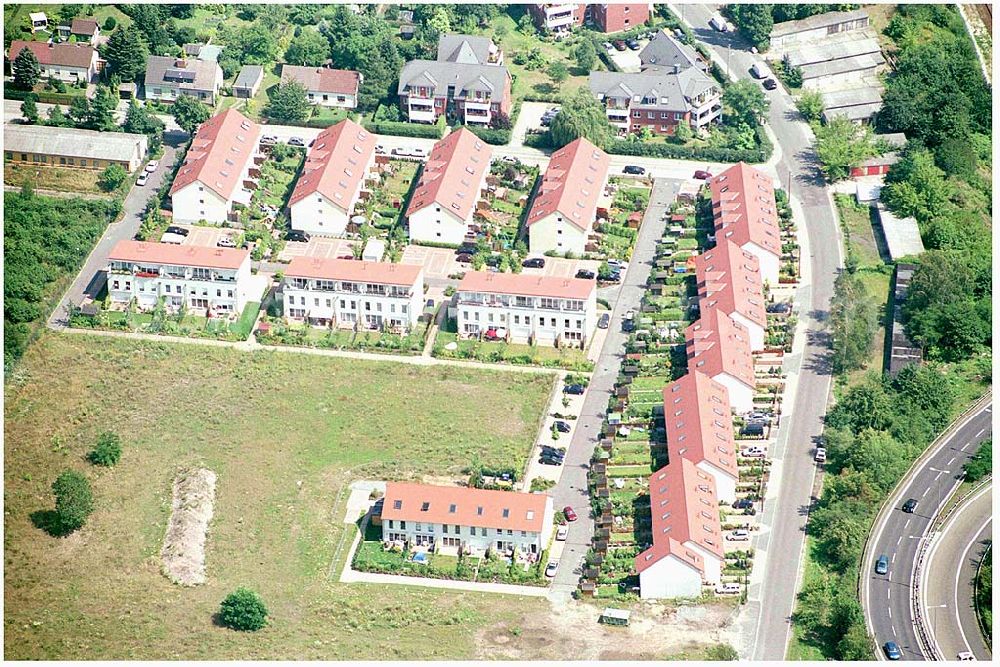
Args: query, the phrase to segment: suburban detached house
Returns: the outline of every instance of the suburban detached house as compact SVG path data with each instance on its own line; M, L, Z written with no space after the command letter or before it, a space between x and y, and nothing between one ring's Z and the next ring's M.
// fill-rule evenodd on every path
M555 33L563 33L589 22L594 24L597 29L605 33L614 33L628 30L644 23L650 17L650 3L599 3L587 4L565 3L534 3L528 5L528 10L538 28Z
M416 60L407 62L401 73L397 91L400 97L400 106L410 122L434 123L442 115L466 124L489 125L496 114L510 115L512 104L511 88L512 78L507 68L503 66L503 53L489 38L451 34L440 37L436 61Z
M775 287L779 283L781 241L773 181L763 173L741 161L712 178L710 186L717 244L728 239L758 258L762 280Z
M69 43L53 43L13 40L8 51L11 64L23 49L27 48L34 53L41 67L41 79L53 78L70 83L81 81L89 83L95 80L98 72L103 68L103 61L99 59L97 51L89 44Z
M223 71L216 61L198 59L178 58L170 56L148 56L144 81L146 99L160 101L171 102L177 99L179 95L189 95L213 107L223 82Z
M74 18L69 26L59 26L58 31L61 37L68 39L72 36L76 38L76 43L84 43L95 45L100 34L100 28L96 20L90 19Z
M249 299L248 291L251 278L251 262L249 249L234 249L120 240L110 252L107 270L108 295L113 303L128 304L133 298L140 309L154 309L162 296L168 311L174 312L183 306L187 311L208 316L240 315Z
M253 98L257 94L264 79L264 70L262 66L258 65L243 65L240 70L232 86L233 95L238 98L249 99Z
M645 599L696 598L701 595L703 584L715 585L719 583L725 556L715 483L712 476L697 467L692 461L682 458L669 464L649 478L649 491L652 521L652 546L635 557L635 565L640 581L640 597Z
M343 234L355 205L359 200L367 179L372 178L371 170L375 162L376 137L351 120L345 119L321 132L314 141L289 201L292 229L314 234L335 236Z
M639 54L640 66L642 71L660 69L673 72L675 67L681 70L691 68L695 68L707 73L709 69L709 65L694 48L681 42L661 28Z
M460 128L434 144L406 211L410 240L458 245L465 241L481 194L485 187L493 149L466 128Z
M722 239L715 247L695 257L695 267L700 308L717 308L748 329L752 351L760 351L764 348L767 323L762 280L757 257L727 239Z
M542 179L526 220L530 252L541 253L552 251L562 254L568 252L582 255L596 218L598 201L607 183L610 157L587 139L581 137L553 153Z
M449 487L412 483L388 482L381 506L381 526L383 541L408 543L416 547L433 547L436 553L457 554L460 550L467 554L482 555L489 551L507 554L517 551L523 556L540 556L548 545L554 516L552 498L547 494L540 494L459 487Z
M511 342L585 347L596 326L596 282L592 280L533 275L468 271L460 281L453 301L459 334L466 337L476 336L491 329L506 329Z
M672 465L682 459L690 460L696 467L712 476L719 500L728 503L736 500L736 488L739 477L737 462L737 449L734 436L731 408L726 387L699 371L694 370L663 388L664 418L669 459Z
M416 265L296 256L285 270L283 286L285 317L291 322L305 322L314 326L337 328L408 331L415 327L422 311L424 288L422 266Z
M266 158L258 152L261 127L235 110L230 108L204 122L197 131L173 182L170 192L174 221L192 223L200 220L220 224L229 220L235 204L248 205L259 174L258 165Z
M119 165L131 173L140 167L148 150L148 138L145 134L116 133L38 125L6 125L3 133L5 162L14 164L102 170L111 165Z
M319 67L297 66L284 64L282 68L282 82L296 81L305 89L308 102L313 105L353 109L357 107L359 88L364 76L357 71Z
M703 308L699 319L687 327L685 334L689 372L701 372L727 388L732 409L741 414L749 412L753 409L753 400L756 384L752 354L747 329L716 308Z
M699 130L720 119L722 111L722 90L716 81L697 68L674 65L671 70L658 67L635 73L607 72L592 72L589 77L589 86L596 98L604 105L609 122L622 134L639 131L645 127L660 135L674 134L678 124L685 123L695 130Z

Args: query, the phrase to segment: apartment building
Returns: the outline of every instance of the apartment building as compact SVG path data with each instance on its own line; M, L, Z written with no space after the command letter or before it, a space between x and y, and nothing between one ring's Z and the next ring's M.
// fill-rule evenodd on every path
M594 280L515 274L468 271L460 281L454 301L459 335L472 337L490 330L506 329L510 340L518 343L553 344L585 347L596 327L596 284Z
M651 6L647 3L601 3L589 5L590 15L597 29L605 33L613 33L626 31L643 24L649 19Z
M589 85L592 93L604 105L609 122L620 134L635 133L647 128L659 135L674 134L678 125L686 124L694 130L699 130L720 119L722 111L722 89L714 80L698 68L673 65L670 71L662 67L651 68L637 73L607 72L592 72L589 77Z
M38 125L11 125L5 125L3 134L5 162L12 164L102 170L111 165L119 165L131 173L140 167L148 151L148 136L126 133L116 133Z
M363 75L356 71L321 67L296 66L286 64L282 66L282 82L295 81L302 85L306 92L307 99L310 104L331 107L353 109L357 107L360 84L364 81Z
M716 308L703 308L699 319L687 327L685 331L689 373L699 371L726 387L732 409L738 413L750 412L753 407L753 399L756 386L753 361L747 329Z
M192 223L200 220L220 224L229 220L235 204L248 205L260 174L258 167L266 158L258 152L261 127L234 109L228 109L206 121L198 128L170 190L174 222Z
M449 487L412 483L387 482L380 515L383 541L407 542L416 547L434 547L435 552L454 554L461 550L468 554L481 555L490 550L504 554L516 551L525 556L532 554L539 557L547 546L551 536L554 512L550 495L458 487Z
M760 351L764 349L767 322L762 279L757 256L744 250L728 239L723 239L713 248L695 257L695 267L700 308L716 308L747 328L752 351Z
M408 331L415 326L422 311L424 288L422 266L414 265L298 256L294 258L285 270L283 286L284 314L288 320L322 327L380 330Z
M755 168L741 162L712 177L710 186L717 243L727 239L758 258L762 280L773 286L778 285L779 279L781 251L781 239L773 183L769 177Z
M251 297L248 293L251 276L250 250L167 244L122 240L117 243L110 253L106 270L108 294L112 302L125 305L135 299L138 308L146 310L155 308L162 297L168 311L175 311L183 307L190 313L204 315L208 317L239 315Z
M441 62L449 62L476 65L489 65L502 66L504 62L504 53L489 37L458 34L447 34L441 36L439 40L436 61Z
M724 555L723 539L719 515L718 498L713 477L696 466L692 461L683 458L672 462L650 477L649 488L652 518L652 546L635 557L635 564L640 580L640 596L645 599L696 598L700 596L703 584L714 585L720 581Z
M586 139L581 137L553 153L527 217L526 222L531 252L542 253L553 251L560 253L571 252L582 255L596 219L598 201L607 183L610 157Z
M486 185L486 177L489 172L492 148L465 128L460 128L439 141L433 146L406 211L410 240L459 245L466 239L480 197Z
M730 503L736 499L736 488L739 477L737 462L737 449L734 437L731 408L726 387L696 369L663 388L664 416L669 459L672 465L682 459L690 460L699 469L712 476L719 501Z
M69 83L75 83L82 81L89 83L94 81L103 66L103 61L99 59L98 53L90 44L72 43L50 43L34 41L13 40L8 50L9 62L13 62L23 49L27 49L33 52L39 62L41 70L41 79L53 78Z
M147 59L144 83L146 100L173 102L181 95L189 95L211 106L216 103L224 78L222 70L218 63L211 60L193 59L151 55Z
M528 5L528 10L539 29L555 33L569 32L575 27L583 25L585 21L591 17L588 5L572 3L534 3Z
M371 171L375 163L376 136L367 131L350 119L345 119L321 132L314 141L289 201L289 206L292 229L320 235L337 236L343 234L356 204L359 200L367 180L374 178Z
M512 104L511 88L512 78L507 68L499 65L414 60L406 63L400 75L397 91L400 99L400 106L410 122L435 123L442 114L448 119L465 124L488 126L496 114L510 115Z

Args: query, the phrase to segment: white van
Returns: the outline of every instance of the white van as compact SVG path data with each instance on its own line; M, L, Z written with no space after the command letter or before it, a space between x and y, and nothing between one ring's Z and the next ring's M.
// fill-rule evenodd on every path
M767 64L762 61L756 61L750 69L751 74L758 79L765 79L770 77L773 75Z
M717 31L722 32L726 32L727 28L726 22L720 14L716 14L711 17L709 24L710 26Z

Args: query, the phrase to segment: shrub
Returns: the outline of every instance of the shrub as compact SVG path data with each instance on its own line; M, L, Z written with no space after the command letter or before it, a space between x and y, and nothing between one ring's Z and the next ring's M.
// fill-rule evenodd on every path
M84 525L88 516L93 510L93 498L89 481L79 472L68 470L60 474L53 484L52 489L56 499L55 508L56 516L60 527L69 532L79 529Z
M103 25L103 30L109 33L114 30L117 25L117 20L112 16L108 16L105 21Z
M465 128L487 143L493 145L505 145L509 143L511 139L512 133L510 129L498 129L468 125L464 125Z
M226 597L220 605L219 619L224 626L240 631L256 631L261 629L266 625L268 612L263 602L257 593L246 588L241 587Z
M118 188L128 177L128 172L121 166L117 164L112 164L103 170L99 177L99 184L102 189L109 192Z
M119 436L112 432L104 432L98 438L97 443L93 450L88 454L88 460L93 464L107 467L111 467L117 464L120 459L121 453L121 442Z
M438 124L430 125L403 122L389 121L370 121L366 120L361 123L368 131L378 134L420 138L440 139L443 134L443 126Z

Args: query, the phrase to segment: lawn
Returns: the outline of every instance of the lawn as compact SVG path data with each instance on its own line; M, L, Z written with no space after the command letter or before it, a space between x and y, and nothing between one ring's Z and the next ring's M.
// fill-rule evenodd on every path
M835 197L848 252L852 254L860 266L878 266L883 264L879 251L872 225L870 209L868 205L858 204L855 198L850 195L838 194Z
M455 475L477 454L484 464L521 464L533 441L553 382L549 376L344 360L306 355L112 339L44 332L5 387L5 659L470 659L478 656L477 630L500 622L523 623L524 616L545 613L547 601L481 594L362 584L343 585L333 581L357 528L343 522L345 484L357 478L416 478L424 474ZM168 518L172 479L181 467L205 466L218 473L215 507L207 544L207 584L182 590L160 574L159 553ZM65 539L52 538L33 526L28 515L51 507L50 484L66 467L83 471L93 483L96 509L84 530ZM222 598L240 584L259 590L270 611L269 627L251 637L217 627L211 622ZM82 461L99 432L111 428L124 439L124 455L116 468L97 470ZM483 396L489 396L490 410L482 411Z
M4 4L4 22L8 24L14 24L21 33L16 35L14 39L37 40L46 41L54 34L56 26L60 23L59 12L62 4ZM79 18L91 18L97 21L104 35L104 23L109 16L114 17L118 26L129 26L132 20L115 6L95 4L86 6L79 14ZM42 31L32 36L28 24L28 13L44 11L48 17L51 33Z
M587 359L586 351L578 348L559 348L549 345L529 345L497 341L491 342L472 339L459 339L456 333L443 330L439 330L436 336L432 356L444 358L471 359L489 363L508 363L522 365L533 365L587 372L593 370L593 363ZM458 345L454 350L445 349L445 345L454 342Z
M396 225L406 207L409 194L419 168L419 162L403 160L390 160L391 172L383 172L380 182L374 186L371 196L358 204L357 210L369 218L381 236L385 236L392 227Z
M54 166L41 166L37 168L25 165L4 163L4 183L8 185L21 186L28 184L33 188L65 192L86 193L104 193L98 185L98 179L101 173L99 170L65 168Z

